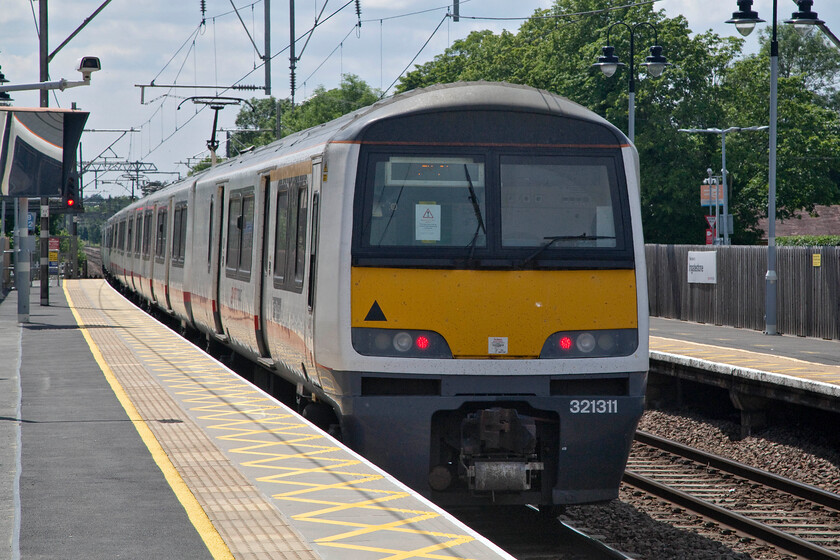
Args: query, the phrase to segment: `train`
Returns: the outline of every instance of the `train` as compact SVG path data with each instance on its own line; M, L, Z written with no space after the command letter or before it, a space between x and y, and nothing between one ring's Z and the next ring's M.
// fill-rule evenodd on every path
M616 498L637 424L643 412L648 368L648 299L640 207L638 152L623 133L600 116L563 97L531 87L504 83L464 82L411 90L247 152L136 201L110 218L104 229L103 266L109 281L214 343L235 351L273 378L293 385L303 415L423 495L442 505L535 505L546 511Z

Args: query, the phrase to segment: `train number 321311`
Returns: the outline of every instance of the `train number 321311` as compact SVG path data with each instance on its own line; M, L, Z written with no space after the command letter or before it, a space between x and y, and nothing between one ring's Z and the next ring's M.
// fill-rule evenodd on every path
M593 399L581 400L575 399L570 401L570 412L573 414L614 414L618 413L618 401L614 399L613 400L599 399Z

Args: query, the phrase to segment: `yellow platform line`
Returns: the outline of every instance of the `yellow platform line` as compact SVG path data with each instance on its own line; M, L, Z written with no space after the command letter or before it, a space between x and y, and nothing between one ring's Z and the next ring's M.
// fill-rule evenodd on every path
M71 311L87 344L110 386L168 483L185 510L187 515L215 560L234 560L234 556L177 470L169 459L162 447L135 407L103 356L98 346L92 338L76 309L66 282L63 289Z

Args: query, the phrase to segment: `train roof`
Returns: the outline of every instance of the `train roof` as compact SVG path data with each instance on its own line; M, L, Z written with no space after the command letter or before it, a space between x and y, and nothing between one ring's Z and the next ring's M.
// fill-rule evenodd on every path
M597 114L566 98L553 93L528 86L499 82L476 81L439 84L398 94L311 128L294 133L274 142L225 161L196 175L172 184L157 192L162 194L188 182L210 180L219 175L226 175L240 168L258 165L263 161L275 158L278 152L304 152L310 147L336 142L357 141L371 124L391 117L454 110L461 108L473 110L509 110L556 115L599 124L610 131L618 145L629 145L629 140L619 129Z
M625 140L619 130L597 114L566 98L552 93L527 86L500 82L461 82L435 85L399 94L350 114L351 120L340 125L333 140L354 140L362 130L374 121L394 116L446 110L456 110L460 108L495 110L509 110L559 115L602 124L616 132Z
M623 133L605 119L586 108L564 97L542 90L527 86L507 83L478 81L441 84L413 90L387 98L323 124L295 133L229 161L259 159L263 154L276 152L296 145L302 148L307 145L338 141L352 141L358 139L364 129L374 122L390 117L463 108L495 110L514 110L558 115L598 123L611 130L616 136L617 143L630 144Z

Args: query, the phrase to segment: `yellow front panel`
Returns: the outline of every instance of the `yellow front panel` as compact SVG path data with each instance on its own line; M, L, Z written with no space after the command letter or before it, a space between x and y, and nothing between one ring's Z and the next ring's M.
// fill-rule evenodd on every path
M490 357L488 347L490 337L506 337L508 345L508 353L491 357L537 357L547 337L556 331L637 328L636 280L634 270L529 271L441 270L371 268L352 268L351 318L353 327L430 330L441 334L447 341L455 357ZM370 313L377 304L381 312Z

